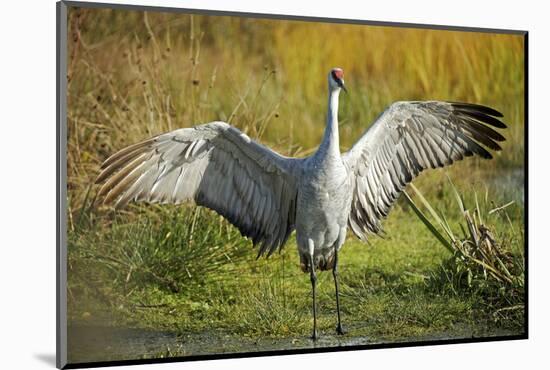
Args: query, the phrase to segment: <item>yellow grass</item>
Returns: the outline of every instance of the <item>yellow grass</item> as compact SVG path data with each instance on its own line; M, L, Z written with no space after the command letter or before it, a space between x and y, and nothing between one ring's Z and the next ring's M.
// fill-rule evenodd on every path
M343 150L352 145L383 109L396 100L441 100L464 101L489 105L503 112L510 129L504 133L508 140L497 162L499 166L516 166L523 163L524 93L523 36L512 35L291 21L269 20L180 14L80 9L71 8L69 14L69 38L68 141L69 187L72 206L78 207L97 172L99 163L119 148L161 132L219 119L228 121L283 153L303 155L314 151L323 134L326 103L326 76L331 67L342 66L350 95L341 97L341 145Z

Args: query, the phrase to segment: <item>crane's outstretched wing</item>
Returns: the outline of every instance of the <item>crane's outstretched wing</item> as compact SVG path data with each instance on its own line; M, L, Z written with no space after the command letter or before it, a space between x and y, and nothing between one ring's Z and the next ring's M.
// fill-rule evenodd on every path
M97 195L104 198L104 203L114 202L118 208L132 201L178 204L192 199L198 204L209 208L228 219L243 235L252 239L254 245L260 244L259 255L267 251L268 255L284 244L294 228L295 223L296 189L295 172L300 160L284 157L253 141L237 129L223 122L214 122L204 125L177 130L157 136L121 150L102 163L102 171L97 178L96 183L105 182Z
M381 229L380 220L386 217L391 207L407 184L424 169L441 167L475 154L488 159L493 157L482 145L496 151L502 150L497 142L505 141L505 137L486 125L504 129L506 125L494 117L502 117L501 113L488 107L473 104L430 101L424 102L398 102L393 104L386 110L349 151L343 154L343 160L349 171L354 189L353 201L348 223L355 234L361 239L366 239L367 232L378 233Z

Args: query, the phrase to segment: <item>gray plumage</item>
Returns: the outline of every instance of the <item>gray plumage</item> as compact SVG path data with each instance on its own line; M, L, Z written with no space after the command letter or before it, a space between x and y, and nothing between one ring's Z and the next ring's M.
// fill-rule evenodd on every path
M359 238L365 239L368 233L378 233L381 229L380 220L386 216L406 185L422 171L429 168L437 168L452 164L453 162L475 154L487 159L493 157L480 143L495 151L502 150L498 143L505 138L487 125L503 128L507 127L493 116L502 117L500 113L490 108L471 104L428 101L426 102L397 102L391 105L349 151L343 154L342 159L348 168L353 184L354 193L351 212L349 216L349 226Z
M497 118L503 115L488 107L472 104L434 101L393 103L348 152L340 154L337 116L339 93L344 88L343 71L335 67L329 74L329 105L325 135L316 153L306 158L285 157L254 141L237 129L223 122L215 122L162 134L119 151L104 162L96 182L104 183L98 193L105 203L113 202L119 208L131 201L178 204L190 200L216 211L235 226L259 248L257 253L269 255L282 246L295 229L302 270L310 272L315 297L315 269L332 269L337 285L337 254L344 242L348 226L362 240L381 231L381 223L407 184L424 169L441 167L475 154L485 158L492 158L487 149L502 150L498 144L505 138L489 126L500 128L507 127ZM342 333L339 317L338 293L338 332ZM314 339L316 337L314 300Z
M255 142L235 128L223 122L214 122L187 129L181 129L157 136L119 151L105 161L96 182L105 181L98 194L107 203L114 201L117 208L125 206L130 201L179 204L192 199L198 204L214 210L226 218L241 231L244 236L251 238L254 244L260 244L260 254L271 253L279 246L284 244L293 230L295 219L296 195L297 191L294 170L298 167L293 163L301 161L284 157Z

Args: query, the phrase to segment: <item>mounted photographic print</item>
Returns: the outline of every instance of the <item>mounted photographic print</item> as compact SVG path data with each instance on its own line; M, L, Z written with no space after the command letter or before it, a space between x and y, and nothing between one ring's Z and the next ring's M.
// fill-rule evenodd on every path
M60 2L58 14L58 367L77 367L299 353L527 338L526 295L526 136L526 66L527 32L254 14L103 4Z

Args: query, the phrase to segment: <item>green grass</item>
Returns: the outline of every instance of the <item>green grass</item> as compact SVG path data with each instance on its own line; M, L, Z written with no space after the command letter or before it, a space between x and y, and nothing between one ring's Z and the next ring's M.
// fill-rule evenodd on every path
M268 259L256 260L250 242L240 237L238 232L212 212L189 207L145 207L134 208L132 214L113 214L91 209L81 217L80 228L70 233L69 256L69 312L73 322L104 323L153 329L174 330L184 333L221 329L231 334L253 337L304 337L311 331L311 305L309 276L299 270L295 241L291 239L283 252ZM521 333L523 322L523 310L515 310L513 317L505 314L512 304L497 296L487 300L484 288L457 287L444 279L453 272L447 269L454 256L443 247L403 201L396 208L385 224L386 236L381 238L372 237L370 244L362 244L350 236L341 254L342 303L344 322L350 327L352 336L366 336L390 340L428 336L447 331L452 332L455 326L466 327L485 333L504 328ZM319 282L319 326L321 331L333 334L336 317L332 274L321 272ZM506 248L516 254L522 251L522 235L510 230L509 225L497 222L501 216L495 213L488 223L497 227L495 231L498 240L506 240ZM434 203L437 208L449 210L445 215L451 227L458 229L461 216L446 195ZM518 228L522 220L521 207L512 204L508 209L511 224ZM449 185L442 182L442 193L451 192ZM112 216L108 230L102 224Z
M414 181L433 207L441 212L458 234L463 218L445 174L449 176L471 205L475 193L489 210L514 200L505 215L496 211L487 220L498 241L519 261L523 251L524 204L518 188L523 178L524 140L523 42L520 36L338 25L155 13L71 9L69 13L68 158L68 311L70 324L124 326L190 333L218 330L235 338L306 338L312 325L309 275L301 273L293 236L281 254L258 260L249 240L242 238L237 230L209 210L183 207L135 205L117 213L108 208L91 206L98 188L93 183L102 161L116 150L161 132L218 119L225 120L285 155L307 155L315 150L323 134L326 105L326 74L332 66L343 66L350 94L341 97L340 130L342 149L350 147L384 108L396 100L436 99L488 104L504 113L506 143L492 161L470 158L445 170L429 171ZM491 335L523 332L523 302L506 300L494 287L456 285L447 277L452 276L454 256L438 242L405 201L400 200L384 223L385 234L362 244L350 235L340 256L343 321L351 336L390 341L447 336ZM336 317L332 274L319 273L319 329L326 334L334 332Z

